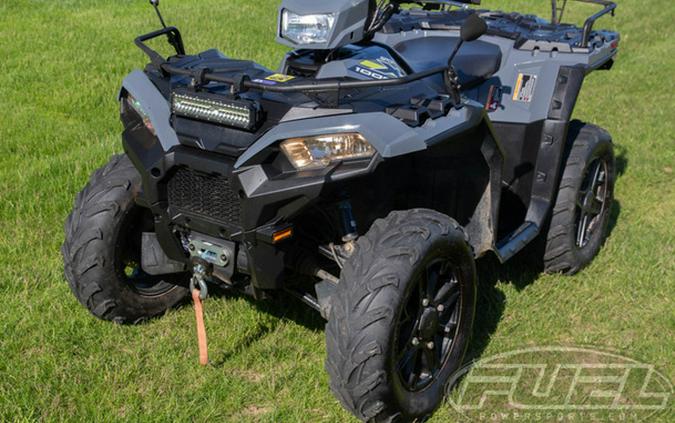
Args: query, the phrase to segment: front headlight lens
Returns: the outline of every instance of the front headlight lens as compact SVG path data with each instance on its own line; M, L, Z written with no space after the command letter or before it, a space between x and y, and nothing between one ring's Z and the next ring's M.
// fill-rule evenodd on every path
M292 41L297 44L312 44L327 43L335 21L335 14L322 14L300 15L284 9L282 16L282 36Z
M375 154L375 150L361 134L353 133L323 135L314 137L289 139L281 142L281 149L297 170L319 169L323 168L334 162L347 160L362 159L371 157Z

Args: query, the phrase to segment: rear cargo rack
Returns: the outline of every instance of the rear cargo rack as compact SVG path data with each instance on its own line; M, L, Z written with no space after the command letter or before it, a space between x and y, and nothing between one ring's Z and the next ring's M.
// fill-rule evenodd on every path
M593 15L586 20L583 29L583 34L581 43L580 47L585 48L588 46L590 36L595 22L600 18L610 13L613 17L618 4L608 0L575 0L581 2L597 4L605 6L604 9Z
M584 48L588 47L589 39L595 23L598 19L608 14L614 15L617 4L609 0L573 0L578 2L589 3L604 6L602 10L591 16L585 21L583 29L583 35L579 47ZM552 23L557 24L561 23L562 19L568 0L562 0L562 6L558 7L559 0L551 0L552 6Z

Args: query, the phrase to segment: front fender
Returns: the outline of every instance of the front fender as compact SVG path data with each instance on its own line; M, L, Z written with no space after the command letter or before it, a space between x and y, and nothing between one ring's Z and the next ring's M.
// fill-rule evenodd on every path
M179 144L178 136L170 124L171 112L168 100L165 98L144 72L139 70L135 70L124 79L119 95L119 101L123 98L127 92L140 102L142 106L149 116L152 124L155 129L157 136L164 151L168 151L173 147Z
M235 169L244 166L255 157L269 147L285 139L351 132L361 133L384 159L396 157L424 150L432 146L479 125L482 121L484 114L483 108L479 103L470 102L458 109L453 109L445 116L435 119L429 119L424 125L414 128L407 125L398 119L384 112L377 112L341 115L283 122L270 130L253 144L236 162Z

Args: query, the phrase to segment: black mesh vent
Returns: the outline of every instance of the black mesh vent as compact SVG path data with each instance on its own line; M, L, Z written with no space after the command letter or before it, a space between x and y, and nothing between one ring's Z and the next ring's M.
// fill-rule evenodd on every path
M168 183L168 200L171 208L188 214L204 217L222 223L238 226L240 225L240 203L237 194L232 190L229 179L225 176L219 175L211 175L195 171L188 168L179 168Z

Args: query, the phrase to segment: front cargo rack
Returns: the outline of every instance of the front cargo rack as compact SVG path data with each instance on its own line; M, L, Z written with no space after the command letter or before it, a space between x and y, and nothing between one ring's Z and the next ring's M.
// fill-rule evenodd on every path
M185 56L185 49L180 31L175 27L163 27L165 28L146 34L142 35L135 39L135 43L150 59L153 64L165 74L189 77L198 85L203 85L209 82L229 84L233 94L250 90L277 93L313 93L336 92L336 96L339 100L341 90L365 88L397 86L420 80L449 71L451 66L438 66L424 71L411 74L402 77L383 80L363 81L325 80L320 81L316 80L278 85L272 85L252 80L248 75L244 74L233 77L219 75L212 70L205 68L193 70L171 65L167 60L154 50L149 47L145 42L161 36L166 35L170 43L174 48L178 56ZM609 13L613 16L617 6L614 2L607 0L573 0L580 2L602 5L604 9L589 17L584 24L583 35L579 47L586 48L595 22L601 17ZM448 7L466 3L477 4L481 3L474 1L429 0L427 1L416 1L412 3L435 5ZM557 0L552 0L553 15L552 22L556 22L558 18L558 10L562 16L563 9L557 7ZM396 1L396 3L411 3L406 1Z

